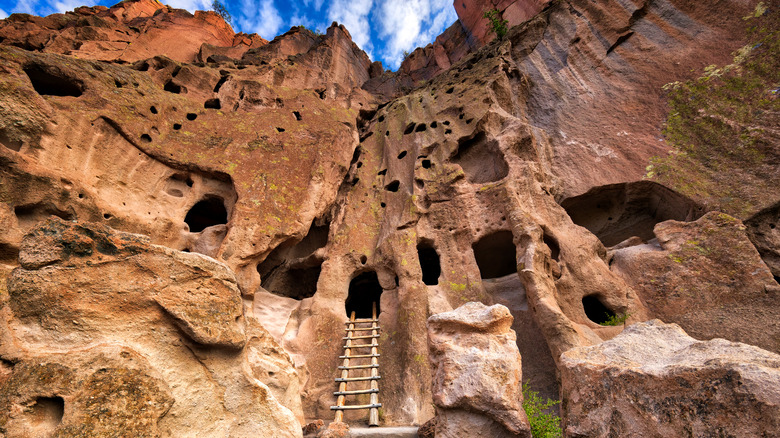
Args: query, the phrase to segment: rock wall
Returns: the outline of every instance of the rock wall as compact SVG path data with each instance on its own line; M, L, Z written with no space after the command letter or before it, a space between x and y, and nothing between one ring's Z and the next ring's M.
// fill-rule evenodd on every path
M144 421L157 424L160 436L173 436L189 414L182 388L171 383L182 367L212 374L197 398L225 401L220 419L192 418L193 423L239 436L254 425L252 407L258 398L270 409L285 405L270 416L281 435L294 433L289 421L331 417L346 309L377 300L380 308L383 424L421 424L434 416L432 370L427 341L427 318L473 301L508 307L526 381L545 396L557 397L561 353L614 338L624 327L604 325L610 318L632 323L658 316L702 329L701 336L752 342L771 349L778 329L770 323L759 332L713 322L729 291L744 285L735 299L745 310L772 321L774 280L736 222L721 223L689 198L661 185L641 180L650 157L669 150L658 137L665 114L662 84L695 76L691 71L723 60L744 41L744 16L756 6L749 1L723 0L716 7L686 0L620 1L501 2L496 8L541 11L482 48L468 46L468 32L457 22L435 44L412 55L399 74L384 72L353 43L347 29L334 23L323 36L296 27L268 43L227 31L217 40L192 32L184 54L151 42L124 58L108 48L91 56L37 42L38 35L82 35L98 17L119 28L141 20L158 37L190 15L141 0L44 18L13 16L0 22L0 85L0 251L4 326L20 328L2 332L3 345L35 345L51 364L75 371L98 353L117 368L139 371L155 410ZM52 215L81 225L52 221L45 224L113 236L105 227L148 236L138 257L158 254L162 266L182 260L209 264L194 282L228 284L230 312L218 297L198 300L193 307L136 290L140 304L112 326L94 309L68 296L114 294L114 278L131 290L135 276L150 281L148 268L113 273L87 255L75 273L61 266L19 267L40 243L40 223ZM750 268L708 301L712 313L691 319L665 307L662 295L677 285L670 277L662 289L651 283L673 271L695 285L717 267L719 274ZM30 408L38 396L43 417L57 417L60 405L82 399L77 389L56 386L22 400L3 397L0 401ZM27 379L23 365L37 355L0 351L0 380ZM739 244L741 258L692 253L679 263L671 257L690 240L707 243L708 250ZM772 211L748 224L764 258L772 261ZM61 319L45 317L38 306L21 306L27 277L34 293L62 308ZM162 352L137 340L151 334L129 315L163 328ZM189 322L190 313L225 318L218 331ZM53 349L53 331L76 332L66 351ZM101 345L126 323L131 327L107 350L86 350ZM61 298L43 282L51 274L70 295ZM120 353L128 348L146 358L131 367ZM81 231L61 239L79 247ZM346 419L359 422L366 414L350 411ZM0 427L29 427L12 419ZM223 399L227 386L241 395ZM768 296L754 301L760 285ZM89 367L78 378L93 378Z

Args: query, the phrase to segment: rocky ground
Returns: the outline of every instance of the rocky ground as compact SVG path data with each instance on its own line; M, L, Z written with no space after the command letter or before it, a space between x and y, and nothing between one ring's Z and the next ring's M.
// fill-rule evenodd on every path
M269 42L255 35L237 34L214 12L187 13L150 0L128 0L110 8L96 7L43 17L14 14L0 24L0 436L107 436L121 429L138 436L250 436L302 436L301 427L315 419L330 421L347 312L366 315L373 300L379 303L382 425L420 425L435 417L436 436L457 436L481 426L496 436L528 436L530 430L521 405L520 382L547 397L560 400L566 436L735 436L749 423L756 435L776 436L778 356L780 349L777 191L777 69L762 61L777 53L777 6L772 2L663 0L457 1L459 20L432 44L412 52L397 72L385 71L354 44L347 29L335 23L321 36L297 27ZM481 12L495 6L512 26L505 37L496 40ZM732 152L707 147L724 127L745 144ZM717 99L693 99L710 85L721 87ZM364 412L347 412L348 422L364 422ZM368 396L352 396L351 403L367 403ZM688 413L671 420L670 408ZM677 82L679 96L663 85ZM735 175L745 182L732 192ZM696 103L688 113L680 102Z

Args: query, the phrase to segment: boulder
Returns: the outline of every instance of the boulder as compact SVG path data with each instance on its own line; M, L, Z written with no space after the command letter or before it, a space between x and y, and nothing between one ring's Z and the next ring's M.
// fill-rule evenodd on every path
M522 408L521 369L521 359L516 343L516 335L510 328L513 318L508 309L500 305L486 306L481 303L469 302L455 310L433 315L428 320L428 331L430 358L433 368L433 398L437 414L436 437L531 437L528 420Z
M565 435L572 437L595 437L631 436L654 437L688 436L695 437L732 436L777 437L780 429L780 356L753 346L719 339L699 341L687 335L678 325L654 320L630 326L612 340L593 346L576 348L563 353L561 372Z

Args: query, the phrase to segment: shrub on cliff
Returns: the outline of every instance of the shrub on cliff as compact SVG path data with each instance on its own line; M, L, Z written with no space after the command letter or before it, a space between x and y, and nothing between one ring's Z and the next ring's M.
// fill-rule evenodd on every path
M560 424L560 419L557 415L548 412L551 408L560 402L559 401L548 399L544 400L536 391L531 391L527 384L523 384L523 401L522 406L529 420L531 432L533 438L558 438L562 437L562 432Z

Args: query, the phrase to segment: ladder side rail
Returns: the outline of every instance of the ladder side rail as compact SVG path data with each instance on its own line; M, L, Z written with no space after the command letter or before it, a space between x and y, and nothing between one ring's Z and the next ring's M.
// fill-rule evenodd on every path
M347 380L349 376L349 367L351 351L350 347L352 340L346 340L346 347L344 354L343 365L344 369L342 369L341 376L342 382L340 380L338 392L343 394L340 394L337 399L337 408L339 407L343 408L345 400L345 395L347 384ZM352 337L354 327L355 315L355 311L351 312L350 321L351 322L348 326L348 337ZM334 422L343 422L343 417L344 413L343 409L337 409L334 419Z
M377 379L375 379L370 381L370 390L376 390L376 392L371 392L370 397L369 426L379 426L378 405L379 407L378 392L379 388ZM376 302L374 302L372 308L373 317L372 328L372 342L371 355L377 355L378 353L378 320L377 315ZM371 368L371 377L378 377L378 358L374 356L371 359L371 364L375 366Z

